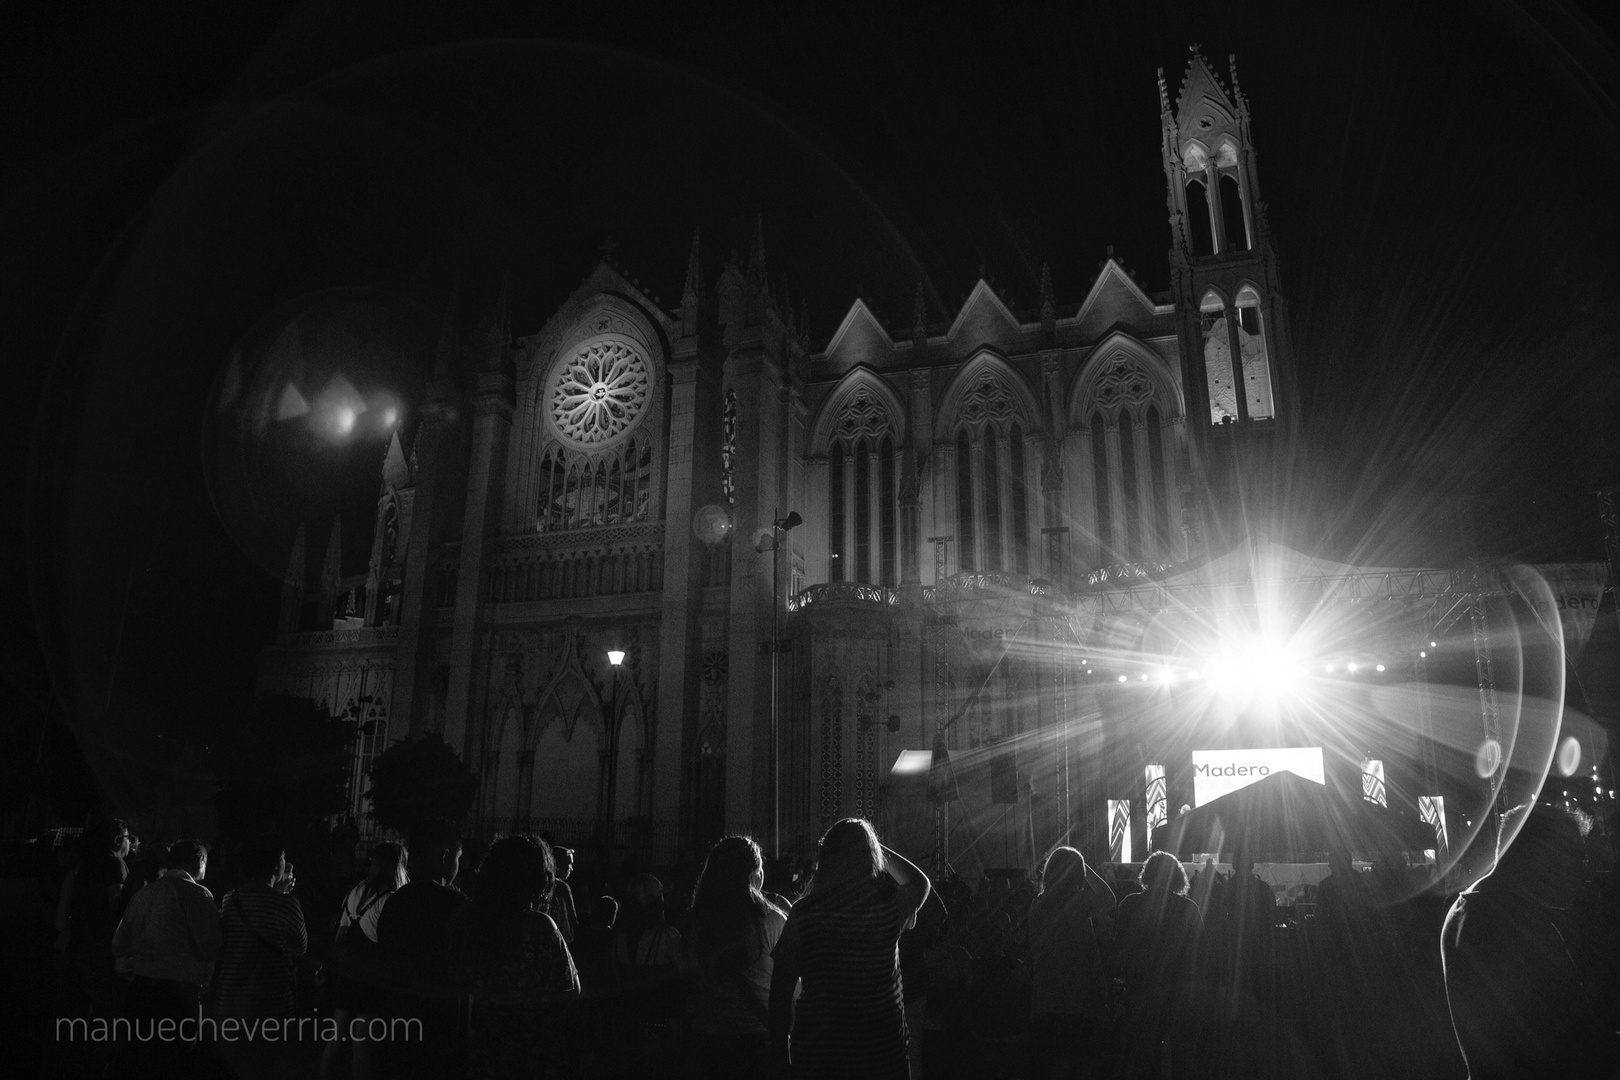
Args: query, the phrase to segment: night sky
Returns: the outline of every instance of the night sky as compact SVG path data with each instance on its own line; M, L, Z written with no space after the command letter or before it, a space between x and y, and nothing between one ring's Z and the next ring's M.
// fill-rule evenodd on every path
M1620 481L1619 297L1620 60L1609 28L1565 4L1134 5L950 6L883 12L837 5L721 6L684 18L602 3L484 4L472 15L401 4L7 5L1 17L0 342L11 387L4 404L6 547L4 669L11 706L37 709L50 698L95 747L142 723L196 736L252 681L253 657L272 632L284 554L301 520L317 560L334 514L345 513L346 570L363 569L383 438L267 446L218 419L232 356L262 372L297 313L303 362L342 370L363 392L396 394L410 422L443 311L471 319L509 279L515 335L534 333L614 239L613 259L671 305L678 299L693 229L701 226L711 276L762 216L772 283L807 301L814 344L824 344L857 294L904 336L919 278L942 329L982 271L1015 310L1035 307L1042 263L1050 263L1060 313L1078 307L1110 244L1150 292L1169 287L1155 68L1164 66L1174 94L1194 41L1224 77L1231 51L1252 110L1263 195L1284 261L1309 451L1288 467L1289 543L1373 565L1436 565L1460 554L1440 507L1454 493L1479 496L1480 543L1490 555L1535 561L1602 558L1592 487Z

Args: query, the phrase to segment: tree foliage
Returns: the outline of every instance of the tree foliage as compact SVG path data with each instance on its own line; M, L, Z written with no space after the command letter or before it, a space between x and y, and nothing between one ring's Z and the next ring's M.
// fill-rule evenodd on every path
M238 706L236 715L215 739L212 757L219 788L217 803L222 829L238 836L275 830L287 836L302 835L312 823L347 811L357 725L351 720L334 716L311 700L276 694Z
M371 785L369 796L373 820L379 827L409 832L434 820L464 821L477 794L478 780L452 748L446 744L439 733L430 733L421 738L397 741L376 757L370 771Z

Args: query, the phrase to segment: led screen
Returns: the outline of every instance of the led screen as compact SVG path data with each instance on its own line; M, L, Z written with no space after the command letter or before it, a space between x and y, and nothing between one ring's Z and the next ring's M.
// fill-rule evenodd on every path
M1192 751L1195 805L1199 806L1281 771L1289 771L1320 784L1325 784L1322 747L1296 747L1234 750L1210 750Z

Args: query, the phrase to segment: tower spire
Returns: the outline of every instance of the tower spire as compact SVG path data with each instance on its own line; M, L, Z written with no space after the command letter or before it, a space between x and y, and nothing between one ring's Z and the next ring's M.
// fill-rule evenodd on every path
M919 277L916 287L913 314L913 357L919 359L926 353L928 336L927 323L926 292L923 279Z
M748 273L750 279L759 283L763 287L767 281L762 214L756 214L751 240Z
M341 515L336 515L325 553L319 584L320 594L317 612L317 627L326 630L332 629L331 623L335 616L335 599L341 580L342 524Z
M472 342L474 371L501 371L508 361L511 341L510 318L512 275L509 269L503 272L500 286L494 299L477 323Z
M688 262L681 303L682 333L689 337L697 335L699 326L699 313L703 290L701 246L701 233L700 228L695 227Z
M762 215L756 215L745 276L745 321L747 325L757 326L764 324L764 313L770 299L765 257Z
M280 608L279 630L283 634L297 633L305 585L305 525L300 523L297 530L290 554L287 569L284 577Z
M1055 336L1056 311L1049 266L1048 262L1043 261L1041 270L1040 287L1040 315L1043 332L1049 343Z

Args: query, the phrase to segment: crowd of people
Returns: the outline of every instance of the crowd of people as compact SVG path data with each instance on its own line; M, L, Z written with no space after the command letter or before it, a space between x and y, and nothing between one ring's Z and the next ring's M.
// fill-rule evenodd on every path
M402 842L377 842L342 889L301 891L284 842L265 835L231 847L226 885L213 892L209 847L190 839L133 850L134 838L117 819L89 830L59 892L57 944L66 1013L143 1025L211 1021L171 1040L133 1037L81 1049L84 1071L113 1076L529 1077L694 1076L728 1078L1166 1077L1299 1075L1342 1076L1469 1076L1608 1075L1616 1042L1611 899L1582 876L1582 839L1562 813L1533 813L1493 873L1460 897L1390 896L1341 857L1317 889L1309 927L1293 924L1242 850L1225 876L1210 864L1190 878L1175 856L1155 851L1141 867L1090 864L1075 847L1056 847L1034 874L1002 873L970 883L947 871L936 883L857 818L833 824L812 861L767 862L752 838L729 836L666 880L631 865L578 875L572 850L523 834L474 845L451 823L428 824Z

